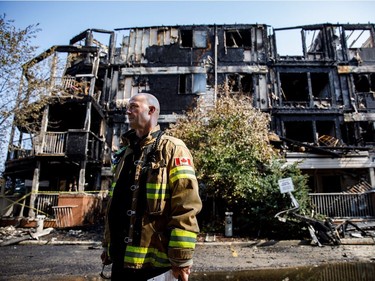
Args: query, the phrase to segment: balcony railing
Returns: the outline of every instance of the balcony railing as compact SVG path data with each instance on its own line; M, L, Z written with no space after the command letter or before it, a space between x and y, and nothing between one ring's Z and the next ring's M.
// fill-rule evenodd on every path
M72 76L54 77L53 78L54 83L53 87L55 91L60 91L62 90L70 94L82 94L89 95L90 83L87 79L92 77L92 74L83 75L80 76L84 78L83 79L77 80L77 78Z
M65 153L66 132L46 132L44 136L44 138L42 142L42 145L37 145L35 146L36 154L47 154L60 155L64 155Z
M58 205L58 200L59 194L58 192L54 193L48 193L38 192L38 194L36 200L36 204L37 214L43 214L43 215L47 214L51 216L55 215L54 214L53 207Z
M332 218L375 218L375 189L367 192L361 193L313 193L309 194L312 203L314 208L315 212Z

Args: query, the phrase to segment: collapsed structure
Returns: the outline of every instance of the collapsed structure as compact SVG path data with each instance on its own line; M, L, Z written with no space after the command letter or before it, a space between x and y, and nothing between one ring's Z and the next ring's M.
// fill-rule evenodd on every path
M37 132L13 126L4 175L8 180L10 190L15 190L17 182L24 186L26 196L9 205L12 191L1 204L3 217L23 215L33 217L37 214L47 214L56 219L56 223L61 227L82 224L90 220L104 193L109 189L111 180L110 163L111 153L119 148L121 134L128 129L125 113L126 101L137 92L152 92L162 105L159 123L164 128L199 99L212 106L218 95L218 88L222 86L232 94L244 94L252 97L254 107L271 114L271 130L278 136L277 141L285 153L288 163L298 162L303 172L309 175L310 195L318 212L335 218L375 218L374 132L375 133L375 24L332 24L328 23L284 28L275 28L262 24L166 26L123 28L112 31L89 29L74 37L67 46L54 46L24 66L25 85L28 68L57 54L66 53L66 63L61 76L57 76L56 64L52 64L47 92L58 101L45 107ZM97 36L106 38L106 42L97 40Z

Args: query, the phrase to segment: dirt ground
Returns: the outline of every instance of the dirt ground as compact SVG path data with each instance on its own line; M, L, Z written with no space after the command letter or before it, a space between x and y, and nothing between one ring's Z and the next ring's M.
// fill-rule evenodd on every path
M196 274L207 272L228 272L267 269L281 269L301 267L305 266L316 267L326 264L349 263L366 263L375 271L375 242L373 238L352 238L343 240L343 244L338 246L326 246L320 247L312 244L308 241L300 241L294 240L282 241L251 240L247 238L200 235L195 254L192 280L199 280ZM39 240L29 239L22 242L1 247L0 254L0 259L7 262L2 264L4 277L0 276L0 280L68 280L66 276L85 276L85 280L98 280L98 274L101 268L100 262L102 227L90 227L85 229L54 230L49 234L39 238ZM0 235L0 240L6 241L6 237ZM0 234L6 231L1 227ZM16 265L22 263L22 267Z

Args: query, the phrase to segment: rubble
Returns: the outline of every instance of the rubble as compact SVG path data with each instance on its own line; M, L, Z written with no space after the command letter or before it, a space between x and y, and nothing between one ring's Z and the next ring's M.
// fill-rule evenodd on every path
M50 234L50 232L54 229L50 228L45 229L38 231L40 230L30 229L18 229L13 226L7 226L9 227L4 227L4 229L0 229L1 236L0 241L0 246L5 246L19 243L26 240L34 239L38 240L40 236L41 237Z
M101 242L103 235L103 226L99 225L93 225L91 226L84 226L80 228L68 229L47 228L38 233L35 228L19 228L12 226L0 227L0 246L4 246L19 243L26 240L37 240L43 235L43 241L46 241L47 243L56 242L90 241Z

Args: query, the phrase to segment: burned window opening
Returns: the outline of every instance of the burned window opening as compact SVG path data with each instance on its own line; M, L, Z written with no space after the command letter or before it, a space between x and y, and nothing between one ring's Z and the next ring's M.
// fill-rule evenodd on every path
M365 121L363 122L359 122L359 124L361 140L364 144L365 145L374 145L375 141L375 122Z
M347 145L362 146L373 146L375 143L375 122L369 121L364 121L360 122L348 122L341 126L341 130L342 134L341 140Z
M237 75L233 74L234 75L227 75L227 80L228 90L231 92L239 92L240 87L239 84L240 83Z
M313 132L313 123L310 121L285 121L284 124L285 134L286 138L302 142L306 142L311 144L315 142Z
M375 92L375 74L373 73L369 73L367 74L354 74L353 76L354 80L355 88L357 92Z
M366 169L330 169L326 170L319 170L312 173L307 170L303 173L309 176L309 185L312 191L319 193L338 192L346 192L353 193L359 192L361 193L366 191L371 190L371 186L368 182L369 180Z
M227 87L230 93L237 93L246 95L251 96L253 95L254 88L253 81L253 75L249 74L228 74L227 77Z
M182 30L180 31L181 37L181 46L184 47L190 48L193 47L193 31L191 30Z
M342 145L337 137L335 126L335 122L333 121L317 121L315 122L316 126L317 137L320 145L329 146L335 146Z
M83 129L86 116L86 103L67 103L63 104L57 103L50 106L48 122L48 128L47 130L52 132L57 131L63 132L72 129Z
M206 48L207 46L207 31L194 30L193 33L193 47L198 48Z
M372 48L374 47L371 38L370 30L362 29L346 29L345 32L346 37L345 38L347 45L348 48L351 49L368 48Z
M180 74L179 77L179 94L204 94L206 90L206 75L202 73L197 73L199 74Z
M206 48L207 46L207 31L203 30L181 30L180 32L181 40L181 44L180 42L181 47L186 48Z
M307 77L307 73L280 73L281 88L284 100L283 102L286 106L286 104L293 105L296 103L299 105L308 106L309 104L309 93Z
M353 74L354 86L357 94L358 110L360 111L368 109L375 109L375 74L371 73L367 73L369 74Z
M325 176L321 176L322 187L325 193L326 192L341 192L341 177L336 175L323 175Z
M317 72L305 73L294 73L280 73L281 88L283 99L283 104L294 107L310 107L310 103L311 97L313 100L313 106L320 109L325 109L331 107L331 99L330 83L329 73L321 73ZM309 80L311 83L311 90L309 84Z
M225 30L225 34L226 42L225 40L226 47L230 47L239 48L239 47L246 48L251 48L251 31L249 30L227 30L226 32Z
M188 75L184 74L181 74L179 77L179 94L185 94L188 92L187 85L188 85L187 78L188 80Z
M357 134L356 124L351 122L346 122L348 123L343 124L340 126L341 134L341 138L342 142L346 145L352 145L356 146L360 144L360 138Z
M299 57L303 56L303 50L301 40L301 30L299 29L289 29L283 30L281 29L277 30L276 28L275 32L275 36L277 44L277 55L281 58L289 57L291 56L295 57Z
M331 98L329 83L329 74L327 73L310 73L311 77L312 93L314 100L316 99L321 100L330 100Z
M364 61L375 61L374 42L374 38L372 38L371 33L369 29L345 29L344 31L346 44L348 51L348 60L360 64Z
M192 77L193 82L192 83L192 93L195 94L203 94L206 92L206 88L207 80L206 74L202 73L197 73L199 74L193 74Z
M306 48L308 54L323 54L324 48L324 39L323 34L321 29L316 29L318 30L303 30L304 38L305 39L303 43ZM313 59L323 58L314 56Z

